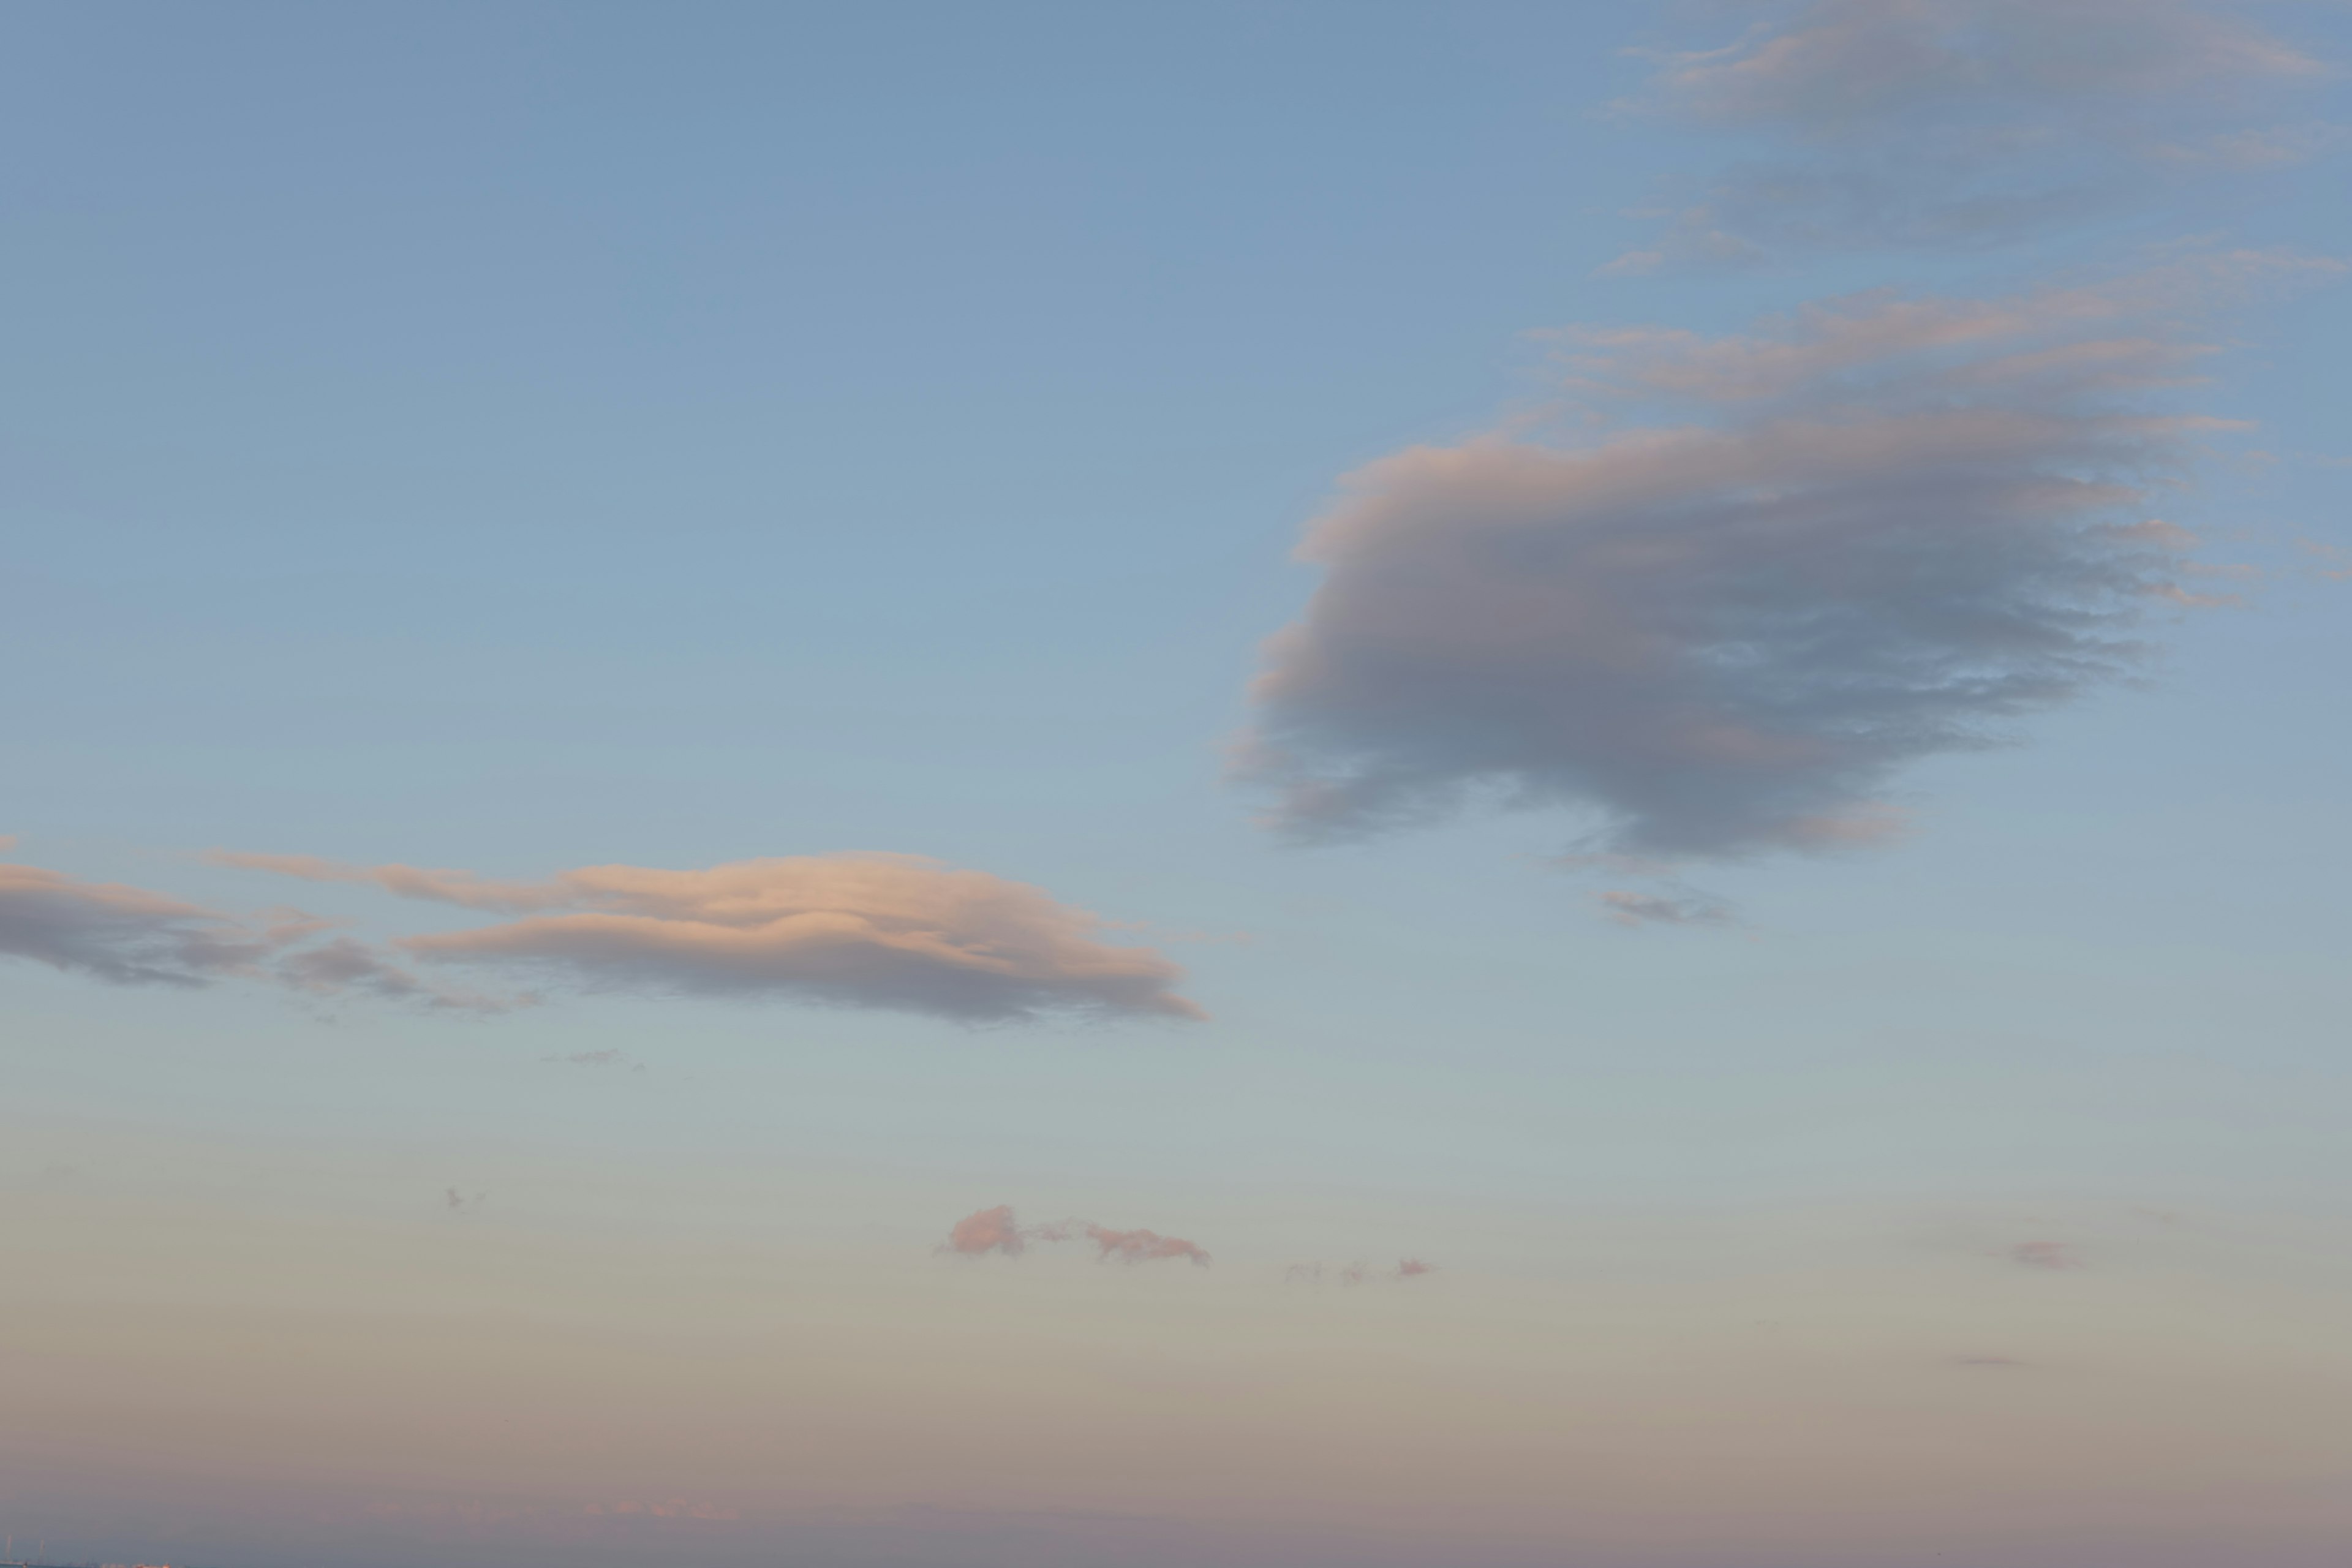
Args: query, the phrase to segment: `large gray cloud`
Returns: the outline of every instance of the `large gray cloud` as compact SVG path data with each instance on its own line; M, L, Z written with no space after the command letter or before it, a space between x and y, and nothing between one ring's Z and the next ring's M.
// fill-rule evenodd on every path
M2242 254L2186 260L2131 278L1993 300L1911 299L1883 292L1830 301L1725 340L1659 330L1578 337L1572 374L1591 408L1660 410L1661 423L1550 442L1508 433L1400 452L1353 475L1299 552L1326 574L1301 620L1271 640L1238 770L1279 790L1276 823L1303 838L1361 834L1435 816L1481 794L1511 805L1579 806L1596 817L1601 852L1677 858L1866 842L1895 826L1882 791L1906 763L2004 737L2019 717L2064 701L2133 666L2133 624L2149 605L2201 599L2183 532L2148 513L2211 421L2150 410L2149 397L2189 378L2201 351L2189 326L2200 300L2299 263Z
M1816 0L1768 7L1744 40L1717 50L1665 56L1644 108L1738 136L1749 155L1665 210L1663 236L1612 263L1622 273L1682 262L1746 262L1783 249L1863 245L1940 247L1996 241L2098 210L2173 177L2296 161L2330 138L2328 127L2277 119L2282 91L2327 78L2321 64L2225 10L2173 0Z
M215 861L310 879L372 883L401 895L522 917L470 930L409 938L395 945L417 959L540 973L591 987L791 998L815 1004L921 1012L973 1023L1024 1020L1052 1013L1199 1019L1202 1010L1172 991L1183 972L1154 951L1100 942L1101 921L1031 886L908 855L848 854L756 859L686 871L614 865L575 868L541 883L495 882L467 872L392 866L359 868L302 856L216 854ZM345 984L383 984L354 969Z

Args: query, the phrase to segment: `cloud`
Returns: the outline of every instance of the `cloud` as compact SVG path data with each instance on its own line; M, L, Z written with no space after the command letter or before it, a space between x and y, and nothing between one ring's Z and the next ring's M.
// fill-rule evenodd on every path
M407 938L396 946L419 960L541 971L589 987L789 998L816 1004L920 1012L975 1023L1030 1020L1046 1013L1202 1019L1202 1010L1172 991L1183 971L1151 949L1115 946L1096 939L1104 922L1032 887L909 855L847 854L748 860L692 871L612 865L583 868L539 883L489 881L469 872L390 866L360 868L314 858L215 853L215 862L317 880L374 884L401 896L526 917L480 929Z
M1734 922L1728 907L1720 900L1703 894L1652 894L1609 889L1594 895L1611 922L1630 928L1655 925L1727 925Z
M1437 1272L1437 1267L1416 1258L1400 1259L1393 1271L1377 1270L1369 1263L1360 1262L1337 1267L1332 1275L1341 1286L1352 1288L1370 1284L1402 1281ZM1318 1262L1292 1265L1286 1272L1286 1283L1321 1284L1326 1277L1327 1265Z
M1081 1234L1098 1247L1098 1262L1116 1258L1129 1265L1181 1257L1203 1267L1211 1262L1209 1255L1193 1242L1144 1229L1121 1231L1080 1221L1066 1221L1024 1227L1018 1224L1011 1205L1002 1205L975 1212L957 1222L938 1251L978 1258L994 1252L1019 1258L1032 1242L1061 1242Z
M362 942L344 936L280 959L274 967L274 973L292 989L316 995L368 994L385 1000L414 1003L434 1008L495 1013L533 1005L538 999L530 995L503 997L436 986L388 961Z
M497 1012L529 1002L440 988L420 980L353 939L338 937L308 948L297 945L332 929L333 923L296 910L278 910L245 919L128 885L87 882L56 871L0 863L0 952L117 984L199 987L227 978L279 985L312 997L359 994L443 1009Z
M2006 1255L2020 1267L2049 1270L2063 1270L2084 1267L2076 1247L2067 1243L2050 1241L2027 1241L2012 1245Z
M1008 1205L976 1212L954 1224L941 1249L975 1258L995 1251L1009 1257L1019 1257L1026 1248L1028 1240L1015 1222L1013 1211Z
M1710 51L1663 55L1647 100L1633 108L1732 134L1766 153L1727 169L1691 200L1664 210L1665 234L1606 269L1632 273L1675 263L1745 264L1780 249L1869 245L1927 247L1996 242L2116 205L2158 174L2257 169L2309 157L2334 138L2327 126L2264 124L2284 89L2326 80L2327 68L2244 20L2180 0L1817 0L1778 7L1740 42Z
M1564 334L1564 371L1575 400L1596 418L1646 415L1650 422L1545 438L1514 431L1399 452L1353 474L1298 551L1324 574L1302 618L1269 640L1235 773L1278 793L1272 826L1301 840L1358 837L1442 817L1469 802L1578 809L1599 818L1598 851L1663 861L1868 846L1899 832L1903 816L1882 795L1907 763L2011 739L2014 722L2131 672L2142 653L2134 626L2145 609L2180 596L2185 533L2147 515L2218 422L2156 410L2152 399L2195 378L2198 310L2262 281L2326 266L2278 256L2187 257L2126 279L1991 300L1912 298L1884 290L1823 301L1729 338L1653 329Z
M1149 1229L1116 1230L1099 1226L1088 1225L1084 1234L1098 1247L1098 1261L1117 1260L1131 1265L1150 1261L1183 1258L1201 1267L1212 1262L1209 1254L1191 1240L1160 1235Z
M615 1048L604 1048L542 1057L541 1060L598 1068L614 1067L631 1067L637 1072L645 1071L643 1065L634 1063L625 1051Z
M119 984L198 986L229 975L257 976L274 946L268 935L226 914L127 885L89 882L29 866L0 864L0 954L26 959Z

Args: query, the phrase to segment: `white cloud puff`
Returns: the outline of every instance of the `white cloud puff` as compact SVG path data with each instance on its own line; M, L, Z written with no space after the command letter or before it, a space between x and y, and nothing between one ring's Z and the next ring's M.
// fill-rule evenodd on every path
M1359 835L1440 816L1473 795L1597 814L1601 851L1675 860L1874 842L1900 826L1879 794L1906 763L2002 739L2018 717L2066 700L2132 666L2132 623L2147 605L2189 600L2176 580L2186 534L2145 511L2214 422L2150 411L2147 395L2189 379L2200 351L2182 323L2201 300L2306 263L2238 255L2188 260L2125 280L1992 300L1909 299L1884 292L1830 301L1733 338L1647 330L1574 337L1571 374L1591 406L1661 411L1659 422L1586 438L1541 441L1511 433L1404 450L1354 474L1299 550L1325 575L1302 618L1269 641L1236 771L1279 792L1274 823L1301 838Z
M313 879L373 883L401 895L520 916L494 926L408 938L396 945L419 960L503 966L554 975L588 987L779 997L825 1005L912 1011L977 1023L1028 1020L1049 1013L1198 1019L1202 1010L1172 991L1183 972L1154 951L1097 941L1102 921L1030 886L908 855L845 854L747 860L687 871L611 865L570 870L542 883L493 882L466 872L390 866L361 868L306 857L215 854L215 861Z

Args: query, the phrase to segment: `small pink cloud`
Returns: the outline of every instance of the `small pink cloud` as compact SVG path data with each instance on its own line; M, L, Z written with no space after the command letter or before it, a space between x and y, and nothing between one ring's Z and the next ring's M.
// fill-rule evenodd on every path
M1339 1283L1346 1288L1404 1280L1436 1272L1437 1267L1417 1258L1402 1258L1393 1271L1376 1270L1370 1264L1360 1261L1339 1267L1332 1271ZM1321 1262L1293 1264L1286 1272L1286 1283L1321 1284L1326 1277L1327 1266Z
M1051 1222L1030 1226L1020 1226L1010 1205L975 1212L956 1223L939 1250L974 1258L998 1251L1008 1257L1019 1257L1032 1242L1059 1243L1081 1235L1097 1246L1102 1262L1115 1258L1129 1264L1183 1257L1201 1266L1210 1263L1210 1256L1194 1243L1180 1237L1165 1237L1149 1229L1119 1230L1076 1220Z
M977 1258L996 1250L1009 1257L1018 1257L1025 1248L1027 1240L1015 1222L1011 1205L1000 1205L967 1215L953 1226L942 1250Z
M1086 1236L1100 1248L1098 1260L1107 1261L1114 1258L1129 1265L1165 1258L1185 1258L1200 1267L1211 1263L1210 1256L1195 1243L1180 1237L1164 1237L1146 1228L1120 1231L1091 1224L1086 1227Z
M2007 1254L2012 1261L2022 1267L2042 1269L2060 1270L2082 1268L2084 1264L2077 1250L2072 1244L2052 1241L2027 1241L2012 1245Z

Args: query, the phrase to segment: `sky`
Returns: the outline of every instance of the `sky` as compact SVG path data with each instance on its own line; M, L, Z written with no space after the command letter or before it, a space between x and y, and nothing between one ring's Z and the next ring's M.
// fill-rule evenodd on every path
M2352 585L2350 7L2155 0L743 5L100 4L15 6L0 54L0 268L9 301L0 458L8 751L0 825L0 1532L18 1557L248 1568L2321 1568L2352 1553L2352 1138L2343 1021Z

